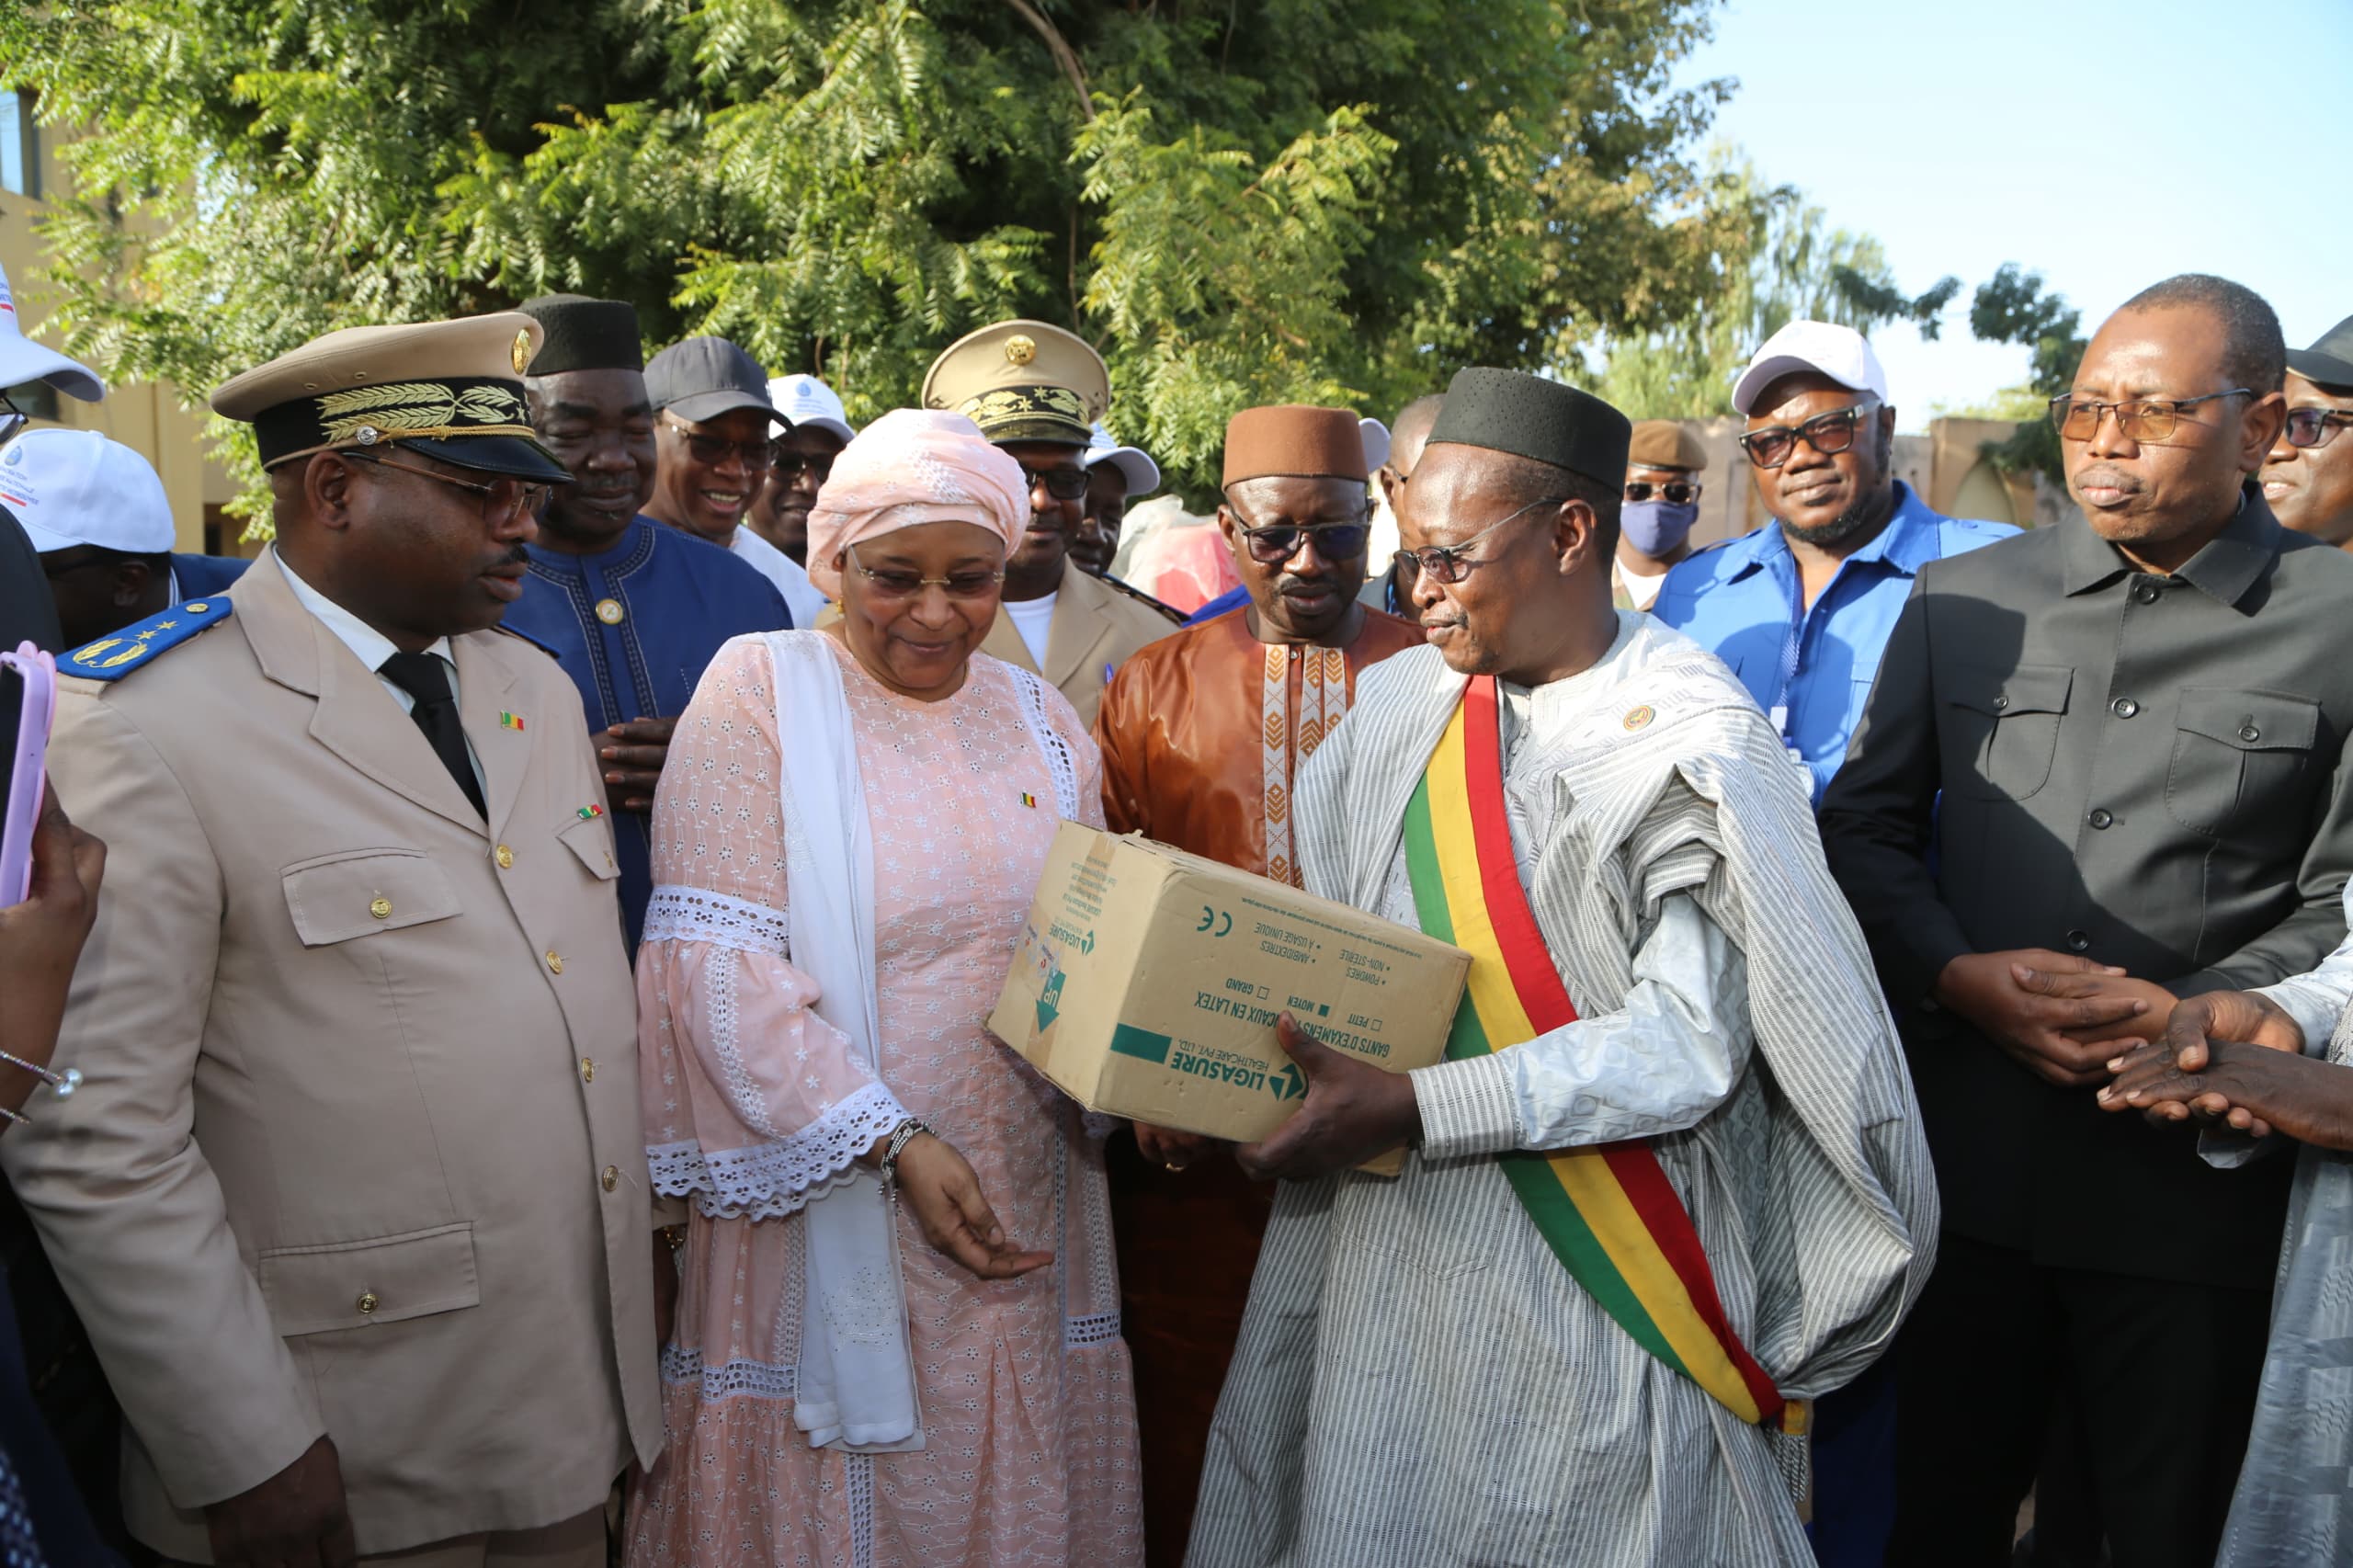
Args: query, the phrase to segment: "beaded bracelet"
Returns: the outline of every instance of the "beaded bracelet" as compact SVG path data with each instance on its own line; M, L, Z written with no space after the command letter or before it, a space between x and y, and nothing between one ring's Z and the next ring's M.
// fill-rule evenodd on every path
M880 1162L880 1172L886 1184L896 1186L895 1164L906 1146L917 1135L929 1132L929 1129L916 1119L909 1118L899 1125L892 1133Z

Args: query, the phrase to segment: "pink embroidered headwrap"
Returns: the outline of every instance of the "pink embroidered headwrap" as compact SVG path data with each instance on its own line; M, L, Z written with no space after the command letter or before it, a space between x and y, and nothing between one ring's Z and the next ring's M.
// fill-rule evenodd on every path
M808 518L807 569L813 585L829 598L839 600L843 585L836 560L852 545L905 528L946 519L971 522L998 532L1010 551L1029 526L1032 509L1029 485L1019 463L984 438L974 422L956 413L900 408L868 426L839 454L813 506Z

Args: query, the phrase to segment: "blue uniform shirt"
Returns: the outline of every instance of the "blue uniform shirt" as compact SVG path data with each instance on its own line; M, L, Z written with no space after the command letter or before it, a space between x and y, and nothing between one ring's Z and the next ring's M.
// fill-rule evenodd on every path
M1841 763L1893 627L1923 562L1966 552L2019 531L2006 523L1941 517L1899 480L1893 516L1878 535L1846 559L1812 608L1802 610L1797 565L1778 521L1683 561L1669 573L1650 613L1695 639L1728 664L1812 772L1816 804Z
M639 516L613 548L594 556L575 556L533 545L522 597L506 610L504 625L551 650L578 689L592 734L624 721L681 715L710 659L733 636L789 629L790 614L779 592L758 571L719 547ZM612 814L626 939L635 949L650 896L650 817L623 811Z

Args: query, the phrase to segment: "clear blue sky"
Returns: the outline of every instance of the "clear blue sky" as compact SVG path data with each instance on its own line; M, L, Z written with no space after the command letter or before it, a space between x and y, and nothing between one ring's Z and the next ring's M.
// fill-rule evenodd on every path
M1938 342L1923 343L1910 327L1883 327L1873 335L1905 428L1923 428L1934 403L1964 403L2026 378L2025 350L1974 341L1965 321L1970 294L2006 260L2029 267L2085 313L2086 331L2139 288L2177 271L2212 271L2256 288L2274 304L2290 347L2302 347L2353 310L2353 124L2345 108L2353 81L2353 0L2143 0L2129 5L1992 0L1798 5L1790 0L1734 0L1717 13L1716 38L1684 64L1681 81L1735 76L1741 85L1719 114L1716 130L1745 148L1768 180L1799 185L1835 223L1880 238L1901 287L1916 294L1948 273L1964 280Z

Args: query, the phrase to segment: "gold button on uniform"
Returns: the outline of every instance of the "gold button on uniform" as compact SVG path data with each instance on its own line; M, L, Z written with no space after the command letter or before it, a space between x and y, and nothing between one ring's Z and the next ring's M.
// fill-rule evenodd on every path
M619 1184L620 1174L617 1166L608 1165L602 1171L600 1179L603 1189L608 1193L615 1191Z
M379 895L372 900L369 908L369 913L375 919L381 920L389 918L392 912L392 905L388 898Z
M380 1304L378 1296L372 1291L361 1293L356 1304L358 1311L364 1315L373 1313Z
M551 972L560 975L563 970L563 960L555 950L550 949L544 955L547 965Z
M501 869L511 869L515 861L514 853L508 846L500 843L494 850L494 858L497 865Z
M625 608L618 600L608 597L598 601L595 607L594 612L600 622L608 626L619 626L625 619Z
M593 1083L596 1073L596 1064L592 1059L583 1058L579 1063L580 1075L584 1084Z

